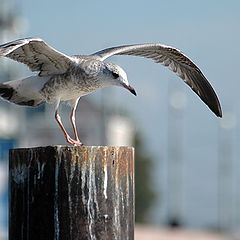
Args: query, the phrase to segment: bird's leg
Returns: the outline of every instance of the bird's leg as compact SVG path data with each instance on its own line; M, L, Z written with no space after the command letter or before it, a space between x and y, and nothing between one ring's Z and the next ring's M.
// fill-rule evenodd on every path
M76 126L75 119L75 113L78 101L79 101L79 97L78 99L74 100L71 102L70 102L72 106L72 110L70 118L73 128L75 137L75 140L77 145L83 145L80 141L78 137Z
M70 119L73 127L75 138L75 140L80 142L78 137L75 121L75 108L72 109L72 110Z
M58 112L58 109L56 109L55 116L55 118L63 132L65 136L67 142L71 144L75 145L75 141L72 139L71 138L66 131L61 121L61 118Z
M68 101L68 102L71 106L72 107L72 111L70 116L70 120L72 124L74 132L75 140L71 139L71 140L75 146L79 146L83 145L80 141L78 137L75 121L75 113L78 101L79 101L79 98L75 99L73 99Z

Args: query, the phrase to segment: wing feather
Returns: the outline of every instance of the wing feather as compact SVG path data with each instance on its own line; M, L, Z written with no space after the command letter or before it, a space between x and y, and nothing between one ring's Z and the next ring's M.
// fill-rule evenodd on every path
M39 76L46 76L56 74L61 74L66 72L71 64L73 60L72 58L58 51L51 47L47 44L42 39L38 38L24 38L26 39L21 39L1 45L0 46L0 57L4 56L9 58L27 65L31 71L39 71Z
M129 45L110 48L91 54L98 59L102 61L111 56L116 55L125 55L138 56L152 59L157 63L159 63L167 67L174 72L181 78L183 79L185 83L191 87L192 89L206 104L217 116L222 117L222 112L221 108L220 103L216 94L212 87L199 68L195 65L193 61L177 49L172 47L161 44L139 44L135 45Z

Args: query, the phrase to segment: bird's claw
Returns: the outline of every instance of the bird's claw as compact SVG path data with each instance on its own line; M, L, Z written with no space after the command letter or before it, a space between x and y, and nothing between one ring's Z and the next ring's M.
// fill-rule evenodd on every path
M84 146L82 145L84 144L79 141L75 141L74 139L74 144L72 145L77 146Z
M68 137L66 137L67 142L75 146L83 146L83 142L82 144L79 139L77 140L73 140L72 138Z

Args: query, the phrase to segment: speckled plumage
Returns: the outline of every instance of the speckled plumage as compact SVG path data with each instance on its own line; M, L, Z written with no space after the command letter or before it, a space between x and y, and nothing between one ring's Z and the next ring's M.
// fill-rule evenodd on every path
M104 67L104 63L100 61L93 58L91 59L91 60L83 56L76 58L76 63L72 64L69 68L69 70L62 74L55 75L51 76L40 91L40 92L47 103L52 103L56 102L59 97L61 101L66 101L80 97L86 95L99 89L105 86L103 81L100 80L104 77L102 73Z
M108 86L120 86L125 88L135 95L135 90L129 85L126 74L122 68L115 64L103 62L105 59L113 55L129 55L149 58L167 67L178 75L198 95L217 116L221 117L222 113L220 104L216 94L210 84L196 65L185 55L175 48L161 44L141 44L121 46L105 49L88 56L77 55L69 56L57 51L45 43L42 39L36 38L26 38L0 45L0 57L4 56L25 64L34 72L38 72L38 76L32 76L25 79L6 82L0 84L0 96L9 101L20 105L37 106L44 102L55 104L56 112L55 117L64 133L67 141L72 144L77 145L81 144L78 138L75 123L75 110L80 97ZM58 113L58 108L61 101L68 101L72 107L71 121L73 126L75 136L75 140L69 137L61 122L61 119Z

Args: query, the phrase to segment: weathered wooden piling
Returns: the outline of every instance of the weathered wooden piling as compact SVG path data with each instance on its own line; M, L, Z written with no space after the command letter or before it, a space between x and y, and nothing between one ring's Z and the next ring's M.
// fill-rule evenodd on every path
M97 240L106 239L113 240L117 239L122 240L134 240L134 149L127 147L87 147L50 146L26 149L16 149L10 150L9 179L10 186L9 195L9 240L73 240L90 239Z

